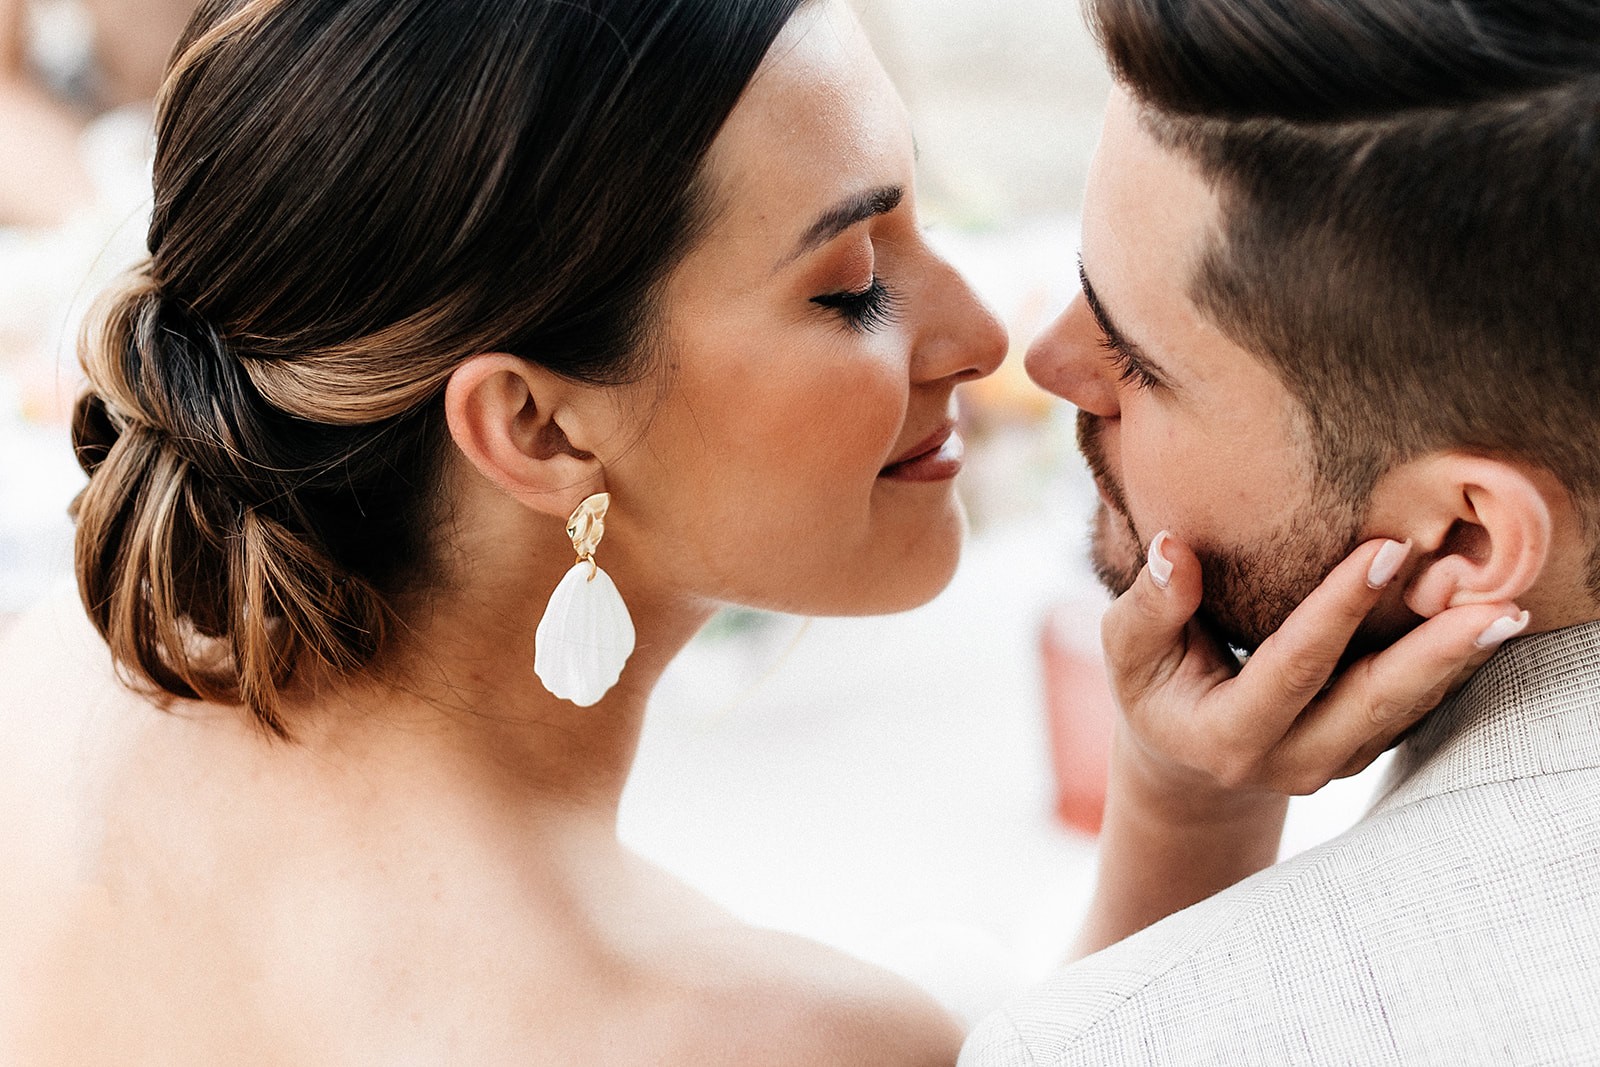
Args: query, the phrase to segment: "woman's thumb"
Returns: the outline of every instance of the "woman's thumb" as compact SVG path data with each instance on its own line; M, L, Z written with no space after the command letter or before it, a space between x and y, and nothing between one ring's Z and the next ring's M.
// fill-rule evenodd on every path
M1165 530L1152 539L1145 564L1133 586L1109 608L1102 621L1102 637L1109 672L1120 695L1133 696L1167 679L1182 661L1188 645L1186 629L1200 603L1202 590L1201 566L1192 552Z

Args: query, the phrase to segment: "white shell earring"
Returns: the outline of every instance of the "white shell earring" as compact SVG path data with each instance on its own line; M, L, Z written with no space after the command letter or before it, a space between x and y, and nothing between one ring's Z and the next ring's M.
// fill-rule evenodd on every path
M598 493L584 500L573 513L566 528L579 560L558 583L535 633L535 673L551 694L585 708L597 704L616 683L637 642L634 626L626 606L610 576L595 563L594 553L604 534L604 520L611 500L608 493Z

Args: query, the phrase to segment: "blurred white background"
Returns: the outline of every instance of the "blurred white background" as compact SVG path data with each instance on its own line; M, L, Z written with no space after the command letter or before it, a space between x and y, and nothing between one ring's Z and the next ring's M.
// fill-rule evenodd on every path
M1074 5L1038 0L856 0L857 8L908 102L922 149L922 211L938 243L1009 323L1016 345L1006 370L966 398L971 462L962 487L975 523L970 550L952 587L932 605L896 618L813 622L736 613L721 618L677 663L659 691L623 814L625 838L750 920L813 936L902 970L971 1019L1058 961L1082 912L1093 873L1093 839L1055 817L1062 789L1093 797L1095 764L1057 771L1051 760L1041 644L1047 618L1055 621L1056 713L1103 730L1104 699L1094 681L1100 596L1085 567L1083 533L1094 495L1071 444L1071 408L1045 399L1022 376L1020 350L1073 294L1079 194L1109 82ZM97 197L60 226L0 231L0 621L70 582L70 529L64 509L82 480L69 452L64 419L78 383L71 342L85 303L122 267L140 255L147 205L148 113L136 106L100 116L78 142ZM1285 850L1297 851L1353 822L1370 787L1370 774L1296 806ZM69 35L84 28L69 18L34 31Z

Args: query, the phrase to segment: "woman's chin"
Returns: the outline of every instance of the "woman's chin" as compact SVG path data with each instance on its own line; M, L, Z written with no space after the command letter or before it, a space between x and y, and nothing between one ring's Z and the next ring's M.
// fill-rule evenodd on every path
M913 588L908 588L903 596L892 600L886 600L882 605L860 613L864 615L886 615L909 611L922 607L936 599L950 584L956 571L956 557L948 565L936 574L929 574L928 580Z
M950 584L957 570L967 531L966 515L955 498L931 521L880 524L846 545L832 544L829 551L795 566L756 564L747 573L753 582L728 583L709 595L717 603L797 616L830 617L859 617L894 614L918 608L935 599Z
M967 532L966 515L959 503L953 500L950 509L939 521L926 527L919 536L906 542L904 548L892 555L880 551L851 587L841 591L841 600L849 600L829 610L809 612L820 615L859 616L886 615L912 610L931 602L949 586L957 570Z

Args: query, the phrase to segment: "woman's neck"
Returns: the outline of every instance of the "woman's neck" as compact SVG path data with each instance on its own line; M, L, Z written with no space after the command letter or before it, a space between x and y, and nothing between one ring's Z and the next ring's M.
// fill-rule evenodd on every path
M289 719L307 724L297 740L337 764L359 763L363 774L397 773L409 790L438 789L474 797L537 821L547 817L614 831L619 801L634 759L649 697L663 670L708 619L713 609L625 590L637 633L637 646L618 684L595 707L581 708L548 693L533 672L534 634L544 603L515 591L530 586L508 581L492 590L435 599L410 615L376 668L356 683L317 686L305 695L306 711Z

